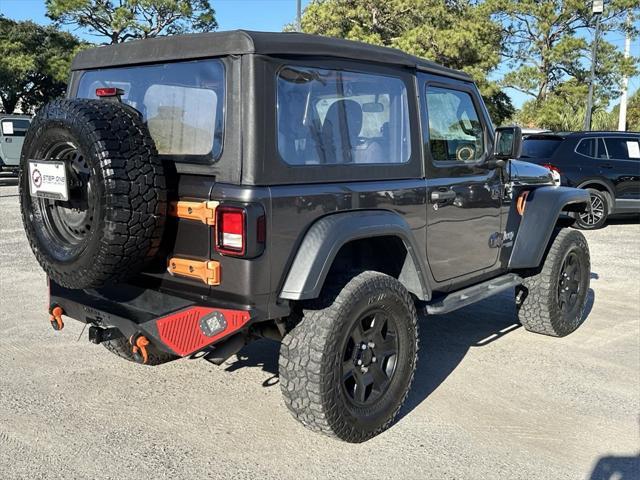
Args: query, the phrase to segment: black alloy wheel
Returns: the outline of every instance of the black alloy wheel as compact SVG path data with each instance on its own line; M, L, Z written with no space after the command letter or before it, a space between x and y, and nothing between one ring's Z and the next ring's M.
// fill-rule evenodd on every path
M566 316L571 317L571 314L576 307L581 292L580 289L582 281L582 268L578 254L574 251L569 251L564 260L561 267L558 285L558 306L561 312Z
M361 407L374 404L387 390L395 373L398 354L397 324L393 317L388 315L382 309L367 314L355 321L344 348L342 371L342 386L347 399L355 406Z
M65 201L43 198L37 198L38 207L42 213L42 217L54 240L58 243L68 247L65 251L70 252L84 244L93 225L96 207L95 199L93 194L95 190L91 185L89 167L83 155L73 143L64 141L53 144L44 157L44 161L63 161L66 167L69 189L69 200Z

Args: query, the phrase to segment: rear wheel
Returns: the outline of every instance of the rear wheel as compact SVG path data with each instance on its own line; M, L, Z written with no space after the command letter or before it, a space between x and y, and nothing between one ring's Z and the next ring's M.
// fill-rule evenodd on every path
M367 271L352 278L337 292L324 294L317 304L304 309L302 321L283 339L280 357L280 381L285 400L294 417L310 429L351 442L362 442L380 433L390 426L407 396L413 378L417 357L418 339L416 310L412 298L403 286L394 278L377 272Z
M583 320L590 280L590 255L586 240L582 233L575 230L562 229L556 235L540 270L526 277L522 285L516 289L516 299L519 319L525 329L537 333L560 337L568 335L577 329Z
M601 191L593 189L587 189L590 195L590 203L589 207L586 211L578 213L576 219L575 226L584 230L592 230L602 228L605 224L608 216L609 208L609 200L607 194Z

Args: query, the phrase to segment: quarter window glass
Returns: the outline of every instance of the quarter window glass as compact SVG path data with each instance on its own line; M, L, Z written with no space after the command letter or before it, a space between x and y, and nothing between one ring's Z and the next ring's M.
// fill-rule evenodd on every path
M470 94L465 92L435 87L428 87L426 93L429 128L429 143L432 157L435 162L452 161L467 163L474 163L484 155L484 132Z
M205 61L183 62L155 65L86 71L81 78L77 96L81 98L96 98L96 89L102 87L118 87L124 92L121 98L123 102L133 107L141 113L160 154L167 155L218 158L222 151L225 79L223 64L215 59Z
M576 152L585 156L596 158L596 143L595 139L591 138L589 139L582 139L579 143L576 148Z
M604 138L609 155L609 157L615 159L624 159L639 158L640 154L638 146L638 140L629 138Z
M25 136L30 124L30 121L25 119L12 119L10 120L1 120L0 125L3 136L20 137L24 137Z
M279 72L277 83L277 112L278 150L283 160L290 165L346 164L398 164L408 162L411 153L407 91L404 82L400 79L386 76L353 72L288 66Z

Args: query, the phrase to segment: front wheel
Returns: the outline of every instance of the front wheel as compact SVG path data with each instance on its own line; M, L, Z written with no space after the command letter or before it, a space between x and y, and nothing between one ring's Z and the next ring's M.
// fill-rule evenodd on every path
M545 258L541 269L530 275L525 277L523 284L516 289L516 298L519 320L526 329L533 332L558 337L566 336L576 330L582 324L590 281L590 256L587 242L583 234L577 230L562 229L556 235Z
M304 309L302 321L282 340L279 366L280 382L286 404L296 419L308 428L350 442L363 442L385 430L391 425L406 397L413 379L417 358L418 341L417 314L412 298L405 288L394 278L377 272L367 271L353 277L337 292L324 294L316 305Z

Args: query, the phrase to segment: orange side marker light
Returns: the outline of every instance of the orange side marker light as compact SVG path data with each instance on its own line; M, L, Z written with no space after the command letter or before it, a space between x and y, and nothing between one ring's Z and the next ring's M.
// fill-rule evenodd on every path
M526 206L526 202L529 192L530 191L524 191L518 196L516 204L516 209L519 215L523 216Z

